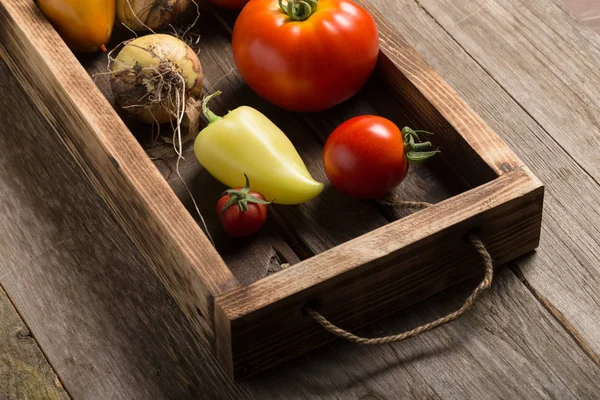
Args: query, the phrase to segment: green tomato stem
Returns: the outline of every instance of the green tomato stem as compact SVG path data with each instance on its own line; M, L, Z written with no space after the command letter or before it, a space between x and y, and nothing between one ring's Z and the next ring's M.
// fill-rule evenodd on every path
M318 0L287 0L287 3L284 3L284 0L278 0L278 3L281 10L283 12L293 21L303 21L308 19L317 9L318 4Z
M268 205L273 203L272 202L260 199L249 194L250 190L250 184L248 176L244 174L246 180L245 187L240 190L232 189L227 190L222 194L231 196L230 200L224 205L222 209L222 214L230 207L235 204L237 204L242 212L246 212L248 209L248 203L252 203Z
M414 143L412 146L413 151L414 150L430 149L432 146L431 142L427 141L427 142L418 143Z
M409 127L406 127L402 129L404 144L404 150L408 161L418 163L425 161L441 151L437 150L428 150L432 148L432 143L428 141L422 142L420 135L422 134L429 135L433 135L433 133L422 130L414 130Z

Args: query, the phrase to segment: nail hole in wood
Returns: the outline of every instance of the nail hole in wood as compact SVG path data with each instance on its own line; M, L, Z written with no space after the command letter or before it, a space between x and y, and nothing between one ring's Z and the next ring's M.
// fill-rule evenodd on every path
M306 302L301 311L304 316L308 316L308 312L307 311L308 309L317 310L321 308L321 302L317 299L313 299Z
M479 236L481 229L479 228L472 228L464 234L461 238L464 243L469 244L471 243L469 236L472 234Z

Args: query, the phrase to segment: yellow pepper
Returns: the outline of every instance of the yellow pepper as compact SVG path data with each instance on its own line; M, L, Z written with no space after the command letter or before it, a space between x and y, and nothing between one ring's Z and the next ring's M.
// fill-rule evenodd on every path
M38 6L72 50L84 52L92 52L100 50L106 50L105 46L111 36L115 19L115 0L37 0Z
M203 99L203 113L208 120L208 126L199 133L195 141L194 148L197 159L206 170L219 181L230 187L244 187L245 174L249 177L252 190L262 194L266 199L279 204L300 204L317 196L325 185L313 179L292 143L283 132L264 115L255 109L247 106L238 107L223 117L217 116L208 109L207 102L221 92L217 92Z

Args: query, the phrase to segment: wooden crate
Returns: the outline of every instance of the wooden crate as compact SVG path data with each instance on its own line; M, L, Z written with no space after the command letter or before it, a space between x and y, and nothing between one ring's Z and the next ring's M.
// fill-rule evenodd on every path
M68 151L115 214L115 220L139 247L153 269L189 318L200 340L214 348L227 373L236 378L246 377L322 345L334 337L303 312L308 304L344 328L355 330L482 272L482 264L464 236L473 230L485 242L497 266L535 249L539 243L544 186L503 142L418 55L372 7L360 1L375 16L380 29L381 49L377 72L359 96L328 112L306 115L289 114L266 103L248 90L233 69L229 39L232 15L219 13L204 5L199 25L206 89L215 84L226 93L215 103L221 113L245 103L259 108L287 132L316 178L325 179L320 159L323 141L336 125L351 116L368 112L381 114L399 123L437 132L434 140L443 152L433 162L413 169L397 193L404 199L435 201L436 205L410 215L378 204L350 199L329 188L315 200L300 206L275 206L267 226L253 239L235 242L219 232L214 206L222 188L190 156L181 168L216 239L217 249L211 245L194 218L188 194L169 170L171 161L153 163L141 145L149 128L123 119L112 107L107 75L95 75L106 70L106 55L74 57L30 0L0 0L0 54ZM283 261L294 265L281 270Z

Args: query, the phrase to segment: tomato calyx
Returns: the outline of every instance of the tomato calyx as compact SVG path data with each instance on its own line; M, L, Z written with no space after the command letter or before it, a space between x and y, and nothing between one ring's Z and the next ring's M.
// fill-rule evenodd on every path
M436 154L441 152L438 149L434 150L427 150L432 147L432 143L428 141L423 142L420 135L433 135L433 133L423 130L414 130L409 127L404 127L402 131L404 142L404 150L408 161L418 163L423 162L434 156Z
M219 95L223 92L217 91L213 93L204 97L201 104L202 108L202 113L207 120L209 125L221 119L222 119L222 117L217 115L210 110L207 105L210 100Z
M278 3L281 10L283 12L293 21L303 21L307 19L316 11L318 4L318 0L287 0L287 3L284 4L284 0L278 0Z
M238 205L243 213L248 210L248 203L252 203L268 205L272 203L272 201L266 201L258 198L249 194L250 190L250 184L248 176L244 174L246 181L245 187L241 189L230 189L225 191L222 196L229 195L230 197L229 201L224 205L222 209L223 214L230 207L234 205Z

